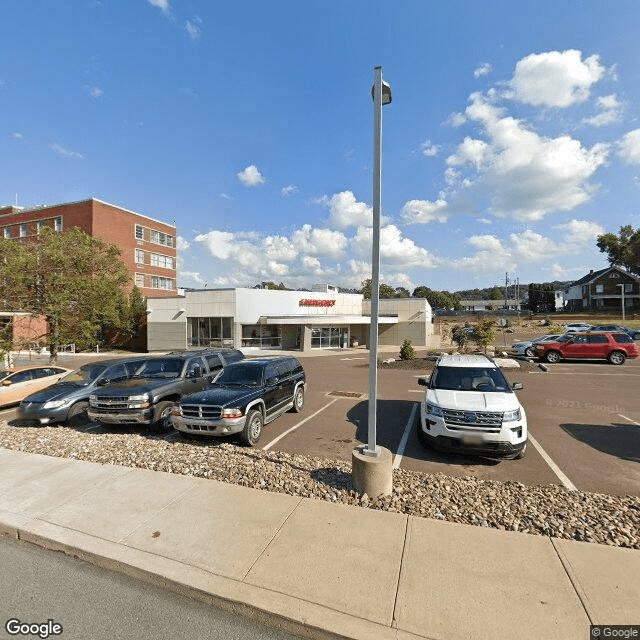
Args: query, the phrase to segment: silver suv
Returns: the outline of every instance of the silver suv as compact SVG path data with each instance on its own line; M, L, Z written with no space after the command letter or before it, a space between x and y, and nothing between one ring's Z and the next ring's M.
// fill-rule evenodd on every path
M419 378L418 383L427 388L422 402L418 436L423 445L491 457L524 458L528 439L526 414L513 391L522 388L522 383L516 382L511 386L494 360L482 354L468 355L446 355L439 358L429 379Z

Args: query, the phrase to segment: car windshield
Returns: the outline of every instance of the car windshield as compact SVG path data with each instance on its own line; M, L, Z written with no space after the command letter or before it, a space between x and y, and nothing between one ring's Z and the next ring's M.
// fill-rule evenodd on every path
M136 373L136 377L150 377L173 378L178 377L183 369L184 362L181 358L163 358L161 359L153 359L146 362Z
M262 376L264 367L262 365L242 362L241 364L227 366L216 379L214 383L223 385L232 384L237 384L255 386L260 385L262 381Z
M74 384L78 386L86 386L90 384L94 381L105 371L106 367L105 365L93 364L95 365L89 364L69 373L60 380L60 383Z
M501 392L508 392L510 389L506 380L500 370L495 368L475 367L438 367L432 382L432 388L445 390L462 391Z

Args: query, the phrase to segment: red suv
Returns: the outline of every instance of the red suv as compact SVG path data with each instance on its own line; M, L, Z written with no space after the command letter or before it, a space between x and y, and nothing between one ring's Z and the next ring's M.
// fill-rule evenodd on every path
M612 364L617 365L623 364L627 357L632 358L639 357L638 348L630 336L624 333L604 332L595 333L587 332L576 333L566 342L557 342L541 343L536 346L536 354L538 358L550 363L557 363L561 358L606 359Z

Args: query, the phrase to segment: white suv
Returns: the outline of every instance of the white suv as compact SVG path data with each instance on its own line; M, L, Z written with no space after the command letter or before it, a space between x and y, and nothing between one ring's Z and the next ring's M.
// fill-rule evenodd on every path
M522 383L516 382L511 386L496 363L489 356L478 355L446 355L439 358L429 379L421 378L417 382L427 390L421 405L421 417L418 433L419 441L428 446L492 457L524 458L527 442L527 421L525 412L512 390L522 389Z

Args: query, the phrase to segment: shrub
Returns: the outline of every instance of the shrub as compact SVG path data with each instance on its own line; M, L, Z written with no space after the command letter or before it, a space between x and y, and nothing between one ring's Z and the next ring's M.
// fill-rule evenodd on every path
M401 347L400 352L400 360L411 360L416 357L416 353L409 339L405 339Z

